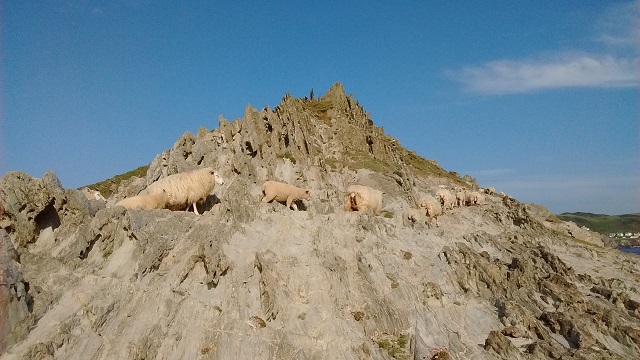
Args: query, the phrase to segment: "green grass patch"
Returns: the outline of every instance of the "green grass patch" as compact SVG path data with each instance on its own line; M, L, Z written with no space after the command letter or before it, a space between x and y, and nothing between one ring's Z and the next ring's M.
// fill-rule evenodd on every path
M334 103L330 100L310 100L303 103L304 108L310 112L316 117L321 120L325 121L330 120L330 116L329 111L334 107Z
M394 217L394 213L391 211L390 211L385 210L381 212L382 216L386 218L388 218L390 219Z
M565 213L557 215L558 218L565 221L571 221L580 226L585 226L592 230L602 234L607 235L610 233L625 232L640 232L640 213L620 215L609 215L586 213L579 212L575 213Z
M297 161L296 160L294 156L289 152L288 151L282 154L280 154L276 157L283 159L288 159L295 165Z
M395 337L389 335L385 335L385 338L376 340L376 343L379 348L386 350L389 356L395 359L410 359L411 357L406 348L408 341L407 336L403 334L399 335L401 336Z
M559 223L564 222L556 216L552 214L553 215L551 215L545 219L546 221L554 223Z
M118 188L122 182L127 181L134 177L138 177L142 178L146 177L147 170L149 169L149 165L145 165L130 171L123 174L117 175L109 179L93 184L85 186L90 189L99 191L103 197L108 198L118 190Z
M350 169L356 171L359 169L367 169L375 172L382 173L390 173L394 171L395 167L385 161L373 158L370 154L366 153L352 153L347 155L348 159L346 162L346 166Z
M323 159L325 163L330 169L331 170L337 170L343 166L344 166L344 163L333 157L327 157Z

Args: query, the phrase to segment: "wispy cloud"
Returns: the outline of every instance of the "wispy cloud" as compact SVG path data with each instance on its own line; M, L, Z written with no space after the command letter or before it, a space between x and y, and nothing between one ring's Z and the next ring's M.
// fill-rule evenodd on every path
M595 25L595 34L592 39L594 44L604 44L608 47L602 52L586 51L570 53L565 52L543 58L515 59L501 59L478 65L468 66L458 70L446 70L445 74L462 84L465 90L483 94L499 94L520 93L539 90L572 87L635 87L640 85L640 58L628 51L640 41L640 33L639 6L633 2L610 6Z
M624 3L612 5L605 14L603 14L600 20L596 25L597 31L595 38L596 41L611 46L630 46L635 47L640 39L640 5L635 2Z
M554 60L502 60L490 62L484 65L464 68L458 71L448 72L450 76L464 85L465 89L473 92L491 94L519 93L535 90L568 87L621 87L638 86L640 82L640 63L638 59L617 58L612 56L575 55L564 55Z

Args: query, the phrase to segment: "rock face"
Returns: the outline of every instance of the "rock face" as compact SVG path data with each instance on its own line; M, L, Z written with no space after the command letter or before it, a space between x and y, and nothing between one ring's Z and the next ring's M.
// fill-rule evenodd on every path
M2 359L62 358L67 359L167 358L242 359L566 359L638 358L640 354L640 262L637 256L594 245L545 223L544 211L506 197L487 195L481 204L444 211L437 228L406 221L405 216L422 194L433 193L441 186L471 189L475 186L408 151L374 125L369 116L338 83L321 98L296 99L287 94L274 110L247 107L243 119L229 122L221 117L217 130L199 129L197 136L186 132L171 148L154 158L144 180L132 182L107 202L138 192L147 184L177 172L211 165L225 178L202 207L204 215L168 210L127 210L87 200L79 191L62 189L52 172L37 180L21 173L6 173L1 182L0 223L10 236L3 236L2 259ZM261 184L267 180L283 181L311 190L311 199L293 211L278 203L261 203ZM358 183L384 191L382 215L343 211L342 199L348 185Z
M23 339L28 333L33 319L31 315L33 303L32 297L29 293L29 285L23 278L22 274L19 269L19 256L14 247L8 234L5 230L0 229L0 319L2 319L0 326L0 351L4 352L7 347Z

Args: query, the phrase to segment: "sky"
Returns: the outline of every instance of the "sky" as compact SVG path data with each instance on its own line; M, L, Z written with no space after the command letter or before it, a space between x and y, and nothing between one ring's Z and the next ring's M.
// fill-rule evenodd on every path
M1 61L0 118L0 174L19 170L38 178L53 169L66 189L88 185L148 164L187 130L196 134L198 127L217 128L219 114L229 120L242 117L247 103L258 109L277 106L288 91L294 97L323 94L337 81L369 112L374 123L408 149L439 163L445 170L473 176L481 187L493 187L523 202L542 204L555 213L580 211L615 215L640 212L640 112L639 3L631 1L404 1L212 1L90 0L0 1Z

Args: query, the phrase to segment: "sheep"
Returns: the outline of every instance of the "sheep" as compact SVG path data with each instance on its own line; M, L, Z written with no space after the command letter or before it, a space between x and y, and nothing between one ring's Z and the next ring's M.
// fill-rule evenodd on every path
M454 206L456 202L456 198L455 197L449 190L445 189L440 189L436 191L436 197L440 202L444 210L445 209L453 209Z
M263 195L262 202L270 202L273 200L280 202L286 202L287 209L297 210L297 206L294 202L300 199L304 199L308 200L310 197L310 191L307 189L301 188L288 184L275 181L266 181L262 186L262 191Z
M462 207L465 205L465 201L466 197L465 192L461 190L458 190L455 194L456 202L456 206L461 207Z
M344 200L345 211L370 211L375 215L379 214L382 209L382 198L383 192L364 185L350 185L347 189L347 194Z
M486 189L485 190L484 192L489 195L491 195L495 194L495 189L494 187L490 187Z
M474 191L472 192L468 192L465 197L465 201L467 205L476 205L480 203L482 199L482 195L479 193Z
M359 211L358 204L364 204L365 201L361 194L357 192L351 192L353 193L348 193L344 198L343 204L344 206L344 210L347 212L354 211Z
M405 219L405 225L410 225L411 227L415 226L416 223L423 223L425 222L424 218L423 211L419 209L415 209L411 208L413 209L408 209L405 214L404 221Z
M170 198L165 207L172 210L184 210L188 211L192 204L195 215L200 215L197 208L196 203L200 201L205 200L212 191L216 184L223 185L224 181L210 166L196 170L179 173L168 176L157 181L148 186L143 192L145 194L157 194L165 190Z
M100 192L96 190L93 190L87 187L85 187L81 189L81 191L85 196L88 200L95 200L106 201L106 199L102 196Z
M434 197L430 195L426 195L421 198L419 202L418 207L424 211L426 216L430 219L430 224L435 217L435 223L437 228L439 226L438 222L438 218L442 213L442 208L439 201L434 198Z
M166 206L170 199L170 198L166 191L163 189L160 193L144 195L139 195L126 198L119 201L114 206L122 206L128 209L162 209Z

